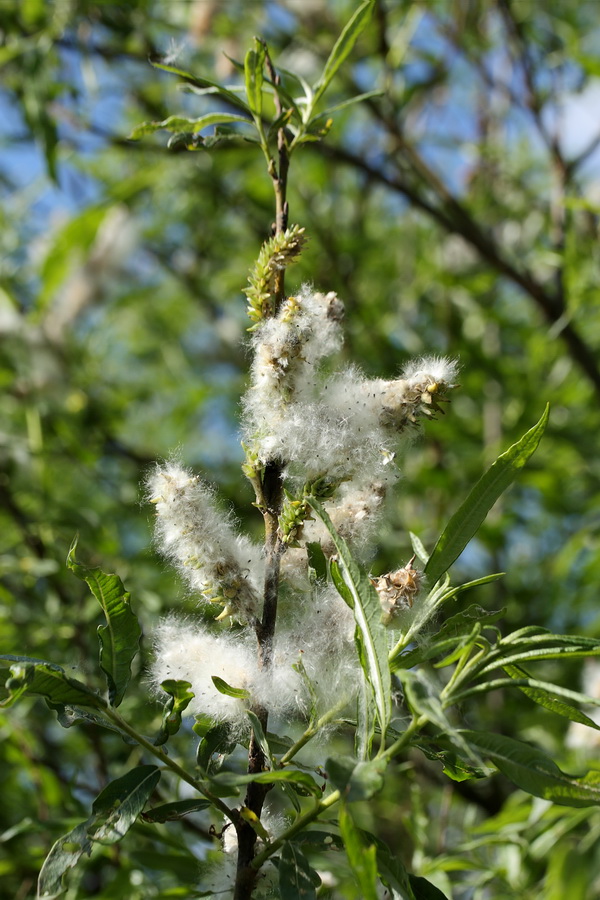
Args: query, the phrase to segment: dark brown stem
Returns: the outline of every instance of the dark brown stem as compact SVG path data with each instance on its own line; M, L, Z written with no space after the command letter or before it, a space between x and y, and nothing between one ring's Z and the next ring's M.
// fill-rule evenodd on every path
M283 496L282 474L283 468L280 463L271 462L266 465L262 478L260 489L256 489L257 504L263 515L265 527L265 555L266 561L262 618L256 623L259 667L269 668L271 661L277 614L279 586L280 564L284 547L279 537L279 517L281 512ZM240 817L236 827L238 842L238 857L234 900L250 900L255 885L258 872L252 865L257 838L256 832L244 818ZM287 187L289 160L285 130L280 128L278 134L278 166L272 160L268 170L273 183L275 198L275 218L274 233L279 234L286 230L288 218ZM250 783L247 789L244 806L260 819L265 798L271 785ZM267 761L261 748L252 732L249 745L248 774L263 772L267 767ZM283 270L278 273L275 285L275 313L285 298L285 274ZM258 718L265 734L267 730L268 710L261 705L255 704L252 709ZM266 63L270 78L275 86L280 82L267 52ZM280 99L275 91L276 113L281 114Z

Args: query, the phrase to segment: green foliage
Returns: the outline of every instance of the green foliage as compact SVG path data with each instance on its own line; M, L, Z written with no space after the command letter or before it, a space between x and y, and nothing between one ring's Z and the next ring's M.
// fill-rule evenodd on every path
M313 900L317 896L316 889L321 883L320 877L310 866L300 847L286 840L283 846L279 862L279 889L282 900Z
M597 805L600 801L600 772L593 770L582 778L575 778L565 775L553 761L537 750L521 742L499 735L466 731L462 733L468 742L479 749L496 765L498 769L520 787L527 792L562 805L577 807L591 805Z
M94 843L112 844L121 840L133 825L160 780L160 771L154 766L141 766L108 784L95 800L92 807L92 816L85 822L77 826L58 840L52 848L42 867L38 883L38 897L47 900L59 896L63 891L62 876L76 864L84 853L90 856Z
M141 632L137 619L130 606L130 594L126 592L118 575L108 575L102 572L100 568L88 568L76 562L75 555L77 541L73 541L67 560L68 567L79 578L87 583L92 593L100 604L106 617L106 625L99 626L98 633L100 644L100 666L106 677L110 703L116 707L121 703L131 675L131 664L137 653Z
M518 472L525 464L537 447L541 439L548 420L549 410L548 405L543 416L537 424L495 461L492 466L477 483L445 528L425 566L424 571L433 583L437 582L457 558L481 526L486 516L498 499L510 485Z
M338 591L347 604L353 609L356 623L356 640L360 662L366 678L372 690L382 737L385 736L391 713L391 682L388 661L388 648L386 634L381 618L381 608L378 597L368 577L360 568L354 559L345 541L336 531L327 513L321 503L313 497L309 497L308 502L325 526L333 542L340 561L331 560L332 579Z
M56 664L26 657L3 655L0 659L9 663L10 676L5 685L8 695L2 702L2 706L10 706L22 697L25 692L43 697L50 703L56 705L78 705L102 708L104 704L102 698L83 683L67 675L64 669Z

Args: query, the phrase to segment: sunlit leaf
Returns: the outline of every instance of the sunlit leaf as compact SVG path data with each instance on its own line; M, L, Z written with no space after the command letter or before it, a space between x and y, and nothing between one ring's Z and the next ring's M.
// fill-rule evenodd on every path
M374 844L368 845L354 822L346 804L344 802L340 808L338 821L348 860L359 887L362 900L378 900L377 880L377 850Z
M367 575L360 568L354 559L345 541L337 532L322 504L311 496L307 500L325 526L333 542L339 557L338 563L331 562L331 571L336 587L345 601L353 608L359 641L362 649L361 663L374 694L381 731L385 734L391 712L391 681L388 660L388 650L386 630L381 621L381 607L378 596Z
M162 823L168 821L179 820L192 813L205 810L211 806L210 801L203 799L188 799L164 804L150 809L142 813L141 817L145 822L152 823Z
M320 877L310 866L300 847L295 843L286 840L282 847L279 863L279 890L281 900L316 900L316 889L321 883Z
M54 705L74 705L103 708L105 704L101 697L81 682L67 675L63 668L55 664L31 658L8 655L1 655L0 660L8 661L11 675L6 684L9 695L0 705L9 707L25 693L42 696Z
M560 770L554 761L538 750L528 744L497 734L462 730L461 735L470 745L487 758L511 781L526 792L561 805L576 807L590 806L600 804L600 771L591 771L583 778L569 776Z
M223 679L218 676L211 676L211 679L216 689L222 694L233 698L246 700L250 698L250 692L245 689L232 687Z
M187 83L195 87L208 91L221 97L233 106L241 109L251 115L251 111L245 102L233 91L211 80L201 76L197 76L171 65L151 60L151 64L156 68L177 75Z
M436 583L455 561L478 530L490 510L501 495L510 485L538 446L548 421L549 407L547 406L539 422L518 441L502 454L477 483L461 506L452 517L440 537L425 567L425 572L432 584Z
M144 765L136 768L107 785L93 803L92 810L95 815L107 816L92 835L94 841L110 845L121 840L134 823L160 780L161 772L156 766Z
M100 644L100 666L106 677L110 703L116 707L120 704L131 676L131 664L138 651L141 631L137 618L130 607L130 595L125 589L119 577L113 574L105 574L99 567L91 568L77 563L75 559L77 540L71 545L66 564L77 577L86 582L102 608L106 618L106 625L99 626L98 633Z
M161 121L150 121L144 122L134 128L129 135L129 140L137 140L161 130L165 130L176 133L184 132L194 134L212 125L235 123L249 124L251 120L246 117L235 114L221 112L219 113L211 113L195 119L173 115Z
M330 54L320 77L314 88L314 102L316 103L324 93L338 70L351 52L354 45L370 19L374 6L374 0L367 0L358 7L338 38Z
M262 112L262 92L264 76L264 68L266 56L266 45L261 41L255 38L254 49L250 49L246 54L244 66L246 93L249 106L255 118L260 119Z

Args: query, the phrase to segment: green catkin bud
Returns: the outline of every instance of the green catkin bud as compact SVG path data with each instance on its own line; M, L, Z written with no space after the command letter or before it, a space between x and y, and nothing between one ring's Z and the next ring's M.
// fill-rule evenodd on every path
M284 232L273 236L262 245L258 258L249 276L249 287L244 290L248 300L248 315L253 320L253 324L249 330L254 330L263 319L271 317L275 314L275 299L273 293L277 273L287 268L299 256L306 241L304 229L297 225L292 225Z

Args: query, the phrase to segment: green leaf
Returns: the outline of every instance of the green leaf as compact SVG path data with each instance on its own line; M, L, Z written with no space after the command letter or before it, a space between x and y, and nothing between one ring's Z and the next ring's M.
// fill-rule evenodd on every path
M328 108L311 119L311 123L315 123L320 119L329 117L331 114L347 108L371 98L383 96L385 92L381 90L373 90L357 95L338 103L333 106Z
M506 606L499 610L488 611L477 604L471 604L470 606L458 613L450 617L442 624L437 633L436 637L444 637L448 635L458 636L460 634L469 634L475 623L479 623L483 628L494 624L502 618L506 613Z
M583 636L571 635L556 635L545 629L535 628L536 633L525 633L525 629L521 629L521 634L514 633L503 638L477 668L477 673L482 674L500 667L521 662L546 659L565 658L580 658L600 655L600 640Z
M156 766L144 765L136 768L107 785L93 803L92 810L95 815L106 815L106 819L91 835L93 840L105 844L112 844L121 840L134 823L160 780L161 772Z
M349 862L358 884L362 900L377 900L378 896L377 885L377 849L375 844L367 845L361 833L356 827L346 804L344 803L340 806L338 822Z
M251 111L245 102L233 91L217 83L206 78L193 75L177 67L150 60L151 64L156 68L177 75L188 84L199 89L204 93L210 93L217 94L233 106L239 108L251 116Z
M322 791L321 787L310 774L296 770L286 768L251 774L241 774L233 772L221 772L213 778L212 784L224 787L238 787L253 783L269 784L274 783L289 783L305 789L316 797L321 797Z
M452 517L440 537L424 570L433 585L439 580L461 553L482 524L493 505L514 480L518 472L522 468L538 446L546 426L549 414L549 406L547 406L539 422L503 454L495 462L477 483L461 506Z
M124 742L133 745L137 745L136 741L105 717L77 707L68 705L56 704L47 701L49 706L56 711L58 721L61 726L66 729L78 724L87 724L104 728L117 734L122 738Z
M133 129L129 135L129 140L137 140L161 130L165 130L175 133L187 133L196 134L208 126L235 123L251 124L251 120L246 117L235 114L220 112L215 112L193 119L181 116L173 115L161 121L147 121L140 124Z
M454 598L461 593L472 588L494 582L505 575L504 571L499 573L493 573L448 589L443 596L443 603L446 603L450 599Z
M120 841L133 824L160 779L160 770L154 766L140 766L108 785L98 796L93 804L91 817L57 840L51 849L41 869L38 881L38 900L51 900L63 892L62 879L67 870L75 866L83 854L90 855L94 842L110 844Z
M92 843L88 835L88 827L96 820L93 816L85 822L80 824L55 842L44 862L39 875L37 889L37 900L52 900L63 892L62 877L68 870L76 865L83 854L91 855Z
M131 664L138 651L141 631L138 621L130 606L130 596L117 575L103 573L100 568L92 568L76 563L75 556L77 538L71 545L67 559L67 565L76 576L85 582L102 607L106 618L106 625L99 626L98 633L100 644L100 666L106 677L110 703L116 707L120 704L131 676Z
M572 777L561 771L554 761L538 750L526 743L496 734L465 730L461 732L464 739L486 757L511 781L526 792L561 805L576 807L592 806L600 804L600 771L591 771L583 778Z
M393 853L385 842L378 838L374 838L374 842L376 849L378 869L381 878L390 889L396 893L401 900L415 900L415 896L412 889L410 881L410 876L400 858L398 853Z
M323 72L318 81L314 86L314 105L321 98L338 70L349 55L357 39L366 26L371 16L374 6L373 0L366 0L355 12L343 30L335 44L325 65Z
M321 880L317 873L311 868L301 849L297 844L286 841L282 846L279 864L279 892L281 900L316 900L316 888L320 885Z
M410 530L409 535L413 551L419 560L423 565L427 564L430 555L425 548L420 538Z
M232 698L245 700L250 699L250 692L241 688L235 688L231 686L224 680L218 676L210 676L215 687L221 694L232 697Z
M315 579L318 580L326 581L327 577L327 561L319 542L306 542L306 548L308 559L308 564L315 574Z
M181 726L183 713L195 695L190 689L191 685L188 681L168 679L160 684L162 690L169 695L169 699L165 704L161 729L154 743L159 746L165 743L171 735L176 734Z
M336 531L327 513L319 501L309 496L307 501L321 520L331 537L339 557L339 563L332 562L330 568L335 586L345 601L353 609L360 645L362 649L361 662L366 677L373 690L382 735L385 735L391 714L391 679L388 661L388 649L386 629L381 621L381 607L378 596L368 577L355 561L345 541Z
M438 888L426 879L420 876L410 874L409 879L415 900L447 900L446 895Z
M82 212L71 218L61 227L57 227L48 239L48 248L40 271L41 285L36 297L36 315L40 316L44 314L60 288L82 258L88 254L96 238L100 227L114 207L103 205L86 207Z
M366 679L362 679L357 698L357 723L355 735L355 754L358 759L371 759L373 743L376 729L377 714L373 692Z
M446 715L439 698L439 693L423 671L417 670L401 671L400 677L405 693L405 699L410 708L420 716L424 716L433 724L438 727L459 750L478 764L480 763L479 755L472 751L460 732L451 723Z
M102 709L105 704L101 697L81 682L67 675L61 667L55 664L31 658L8 655L1 655L0 660L8 660L11 674L5 685L10 694L0 705L1 706L10 706L26 692L42 696L54 705L78 705Z
M580 710L559 698L562 697L586 704L600 705L600 701L580 693L565 689L557 685L549 684L529 678L528 673L518 666L507 665L503 667L512 679L524 679L528 682L527 686L520 684L515 685L533 701L555 713L575 722L583 724L600 731L600 725Z
M327 760L325 767L332 784L340 791L344 800L351 802L370 799L382 789L384 776L387 765L386 761L382 759L368 760L358 762L350 756L338 756Z
M250 710L246 710L246 713L251 723L255 739L257 743L260 747L266 759L270 761L273 765L273 759L270 747L260 721L255 713Z
M216 753L224 757L234 750L237 742L233 740L230 727L224 724L217 724L207 730L202 729L199 722L192 727L194 731L202 737L197 752L197 763L202 772L207 774L219 769L222 760L213 761L213 757Z
M141 814L141 818L146 822L151 823L162 823L168 821L179 820L192 813L204 810L211 806L210 801L202 799L201 800L189 799L187 800L175 801L152 808Z
M246 93L249 106L256 120L260 120L262 113L262 93L264 77L264 68L266 56L266 45L255 37L255 48L248 51L245 58L244 68Z

